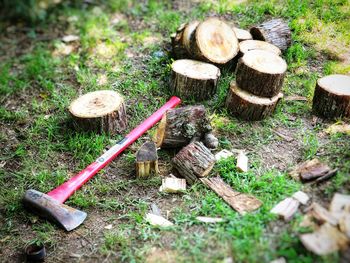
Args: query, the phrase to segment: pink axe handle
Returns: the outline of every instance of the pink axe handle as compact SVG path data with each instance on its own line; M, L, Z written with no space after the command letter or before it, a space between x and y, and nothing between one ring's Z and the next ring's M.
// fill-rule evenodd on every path
M173 96L170 100L127 135L122 140L117 143L95 161L88 166L83 170L73 177L47 194L55 199L61 203L63 203L77 190L91 178L121 153L131 144L136 140L162 118L163 114L168 110L177 106L181 101L178 97Z

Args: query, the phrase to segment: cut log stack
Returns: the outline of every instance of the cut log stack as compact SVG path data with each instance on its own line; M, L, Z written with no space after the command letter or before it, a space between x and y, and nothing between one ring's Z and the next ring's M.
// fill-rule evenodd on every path
M253 50L245 53L243 57L239 60L236 71L236 82L232 82L229 91L226 101L226 106L233 115L245 120L260 120L273 113L277 104L283 96L281 90L286 72L287 68L286 62L280 57L274 53L262 50Z

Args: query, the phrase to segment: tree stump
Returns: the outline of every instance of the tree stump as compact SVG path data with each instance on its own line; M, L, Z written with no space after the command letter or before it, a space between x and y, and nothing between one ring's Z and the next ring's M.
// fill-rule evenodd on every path
M207 148L200 142L195 142L188 145L181 150L172 160L173 165L179 173L179 174L185 178L188 183L194 183L198 177L204 177L208 175L213 167L215 163L215 158L208 148Z
M253 39L252 36L249 31L242 29L234 27L233 26L233 30L239 42L241 42L247 40L251 40Z
M238 41L236 36L232 28L228 25L222 21L216 18L209 18L197 26L195 32L192 34L190 44L190 52L193 57L199 60L221 65L226 63L233 59L237 55L238 51Z
M245 54L239 61L237 66L236 75L236 80L237 84L240 88L258 96L268 97L271 98L277 95L280 91L282 87L287 68L286 62L280 57L274 53L261 50L253 50L245 53Z
M313 99L313 110L318 114L322 116L327 118L346 117L350 117L350 76L337 74L333 75L330 75L319 79L317 82Z
M153 171L156 175L157 174L159 173L158 164L158 158L156 146L154 142L145 142L141 147L136 154L136 173L137 177L143 178L144 177L148 177Z
M174 93L178 94L181 98L185 98L187 99L191 98L197 101L200 101L211 98L216 92L218 80L220 76L220 70L215 66L211 64L199 61L192 60L186 59L182 59L174 62L171 67L172 68L171 81L170 85Z
M258 97L250 93L239 88L234 81L232 81L230 87L226 101L226 106L229 112L233 115L244 120L254 121L263 119L273 113L278 103L283 96L282 92L271 98Z
M162 119L158 127L155 135L155 139L157 147L168 148L175 148L184 146L188 144L194 138L200 138L204 136L204 134L211 130L210 122L206 114L205 108L202 104L197 106L187 106L169 110L164 114Z
M246 52L254 50L263 50L272 52L280 56L281 54L281 50L277 47L274 45L267 42L262 41L258 40L247 40L239 43L239 56L243 56Z
M285 22L281 19L273 19L269 21L267 21L258 26L254 27L253 27L249 30L253 37L253 39L265 41L274 45L278 47L281 51L285 51L291 44L291 32L286 22Z
M71 103L69 109L74 121L74 126L78 129L86 131L105 132L113 135L121 132L125 130L127 126L127 118L124 100L120 94L111 90L101 90L88 93L78 98Z

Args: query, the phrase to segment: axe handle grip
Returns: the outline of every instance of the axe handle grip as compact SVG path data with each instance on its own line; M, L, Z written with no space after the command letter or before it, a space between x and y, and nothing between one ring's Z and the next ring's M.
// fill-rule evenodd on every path
M178 97L173 96L170 100L154 113L133 130L123 139L116 144L107 151L94 162L92 163L83 170L73 177L47 194L58 201L58 202L63 203L77 190L97 173L102 169L121 153L131 144L139 138L143 134L162 118L163 114L168 110L177 106L181 101Z

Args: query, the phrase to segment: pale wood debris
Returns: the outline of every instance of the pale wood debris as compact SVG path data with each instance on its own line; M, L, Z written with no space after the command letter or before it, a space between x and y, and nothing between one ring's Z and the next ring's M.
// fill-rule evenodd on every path
M279 257L281 258L278 258L270 262L271 263L287 263L286 259L283 257Z
M236 164L237 169L241 172L247 172L248 170L248 158L244 153L242 150L238 155L237 158L237 166Z
M197 220L205 223L217 223L225 221L221 218L213 217L205 217L200 216L196 217Z
M336 226L338 223L338 219L332 215L329 211L317 203L313 203L310 208L311 208L310 213L316 220L322 223L324 223L326 222L334 226Z
M292 198L288 197L277 204L270 212L278 215L282 217L283 217L284 220L287 221L291 220L294 215L297 211L299 206L299 201L296 200Z
M169 178L162 179L162 184L159 190L161 192L171 193L175 193L182 192L186 190L186 179L167 177Z
M346 195L337 193L335 193L332 199L329 209L333 216L339 220L344 214L350 213L350 195Z
M150 213L147 213L145 219L148 223L154 226L163 227L169 227L174 225L173 223L161 216Z
M219 152L215 154L215 158L217 162L218 161L222 159L226 159L234 155L233 154L231 151L225 149L223 150L222 150Z
M306 205L310 199L308 195L302 191L297 191L299 192L296 192L291 196L295 199L301 203L301 204Z

